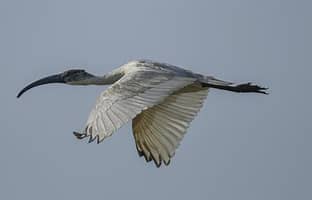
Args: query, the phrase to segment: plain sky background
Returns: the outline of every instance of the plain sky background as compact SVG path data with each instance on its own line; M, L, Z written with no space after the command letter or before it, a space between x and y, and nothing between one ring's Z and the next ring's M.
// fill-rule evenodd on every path
M22 1L0 0L0 24L1 108L0 121L1 128L0 151L0 199L43 199L47 200L64 199L182 199L243 200L312 199L312 138L311 79L312 51L311 0L211 0L207 1L159 0L106 1L58 0L49 1L35 0ZM133 59L144 58L173 64L226 80L239 82L252 81L270 88L270 95L242 94L211 90L203 109L193 122L169 167L156 168L153 163L147 163L137 155L130 123L126 125L110 138L99 145L76 140L71 131L82 129L96 98L105 87L75 87L64 85L51 85L34 89L20 99L16 99L17 92L31 81L72 68L83 68L92 73L101 75Z

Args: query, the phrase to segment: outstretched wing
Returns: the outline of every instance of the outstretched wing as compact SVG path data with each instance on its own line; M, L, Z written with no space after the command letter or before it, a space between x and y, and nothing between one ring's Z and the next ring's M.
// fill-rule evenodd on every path
M79 139L90 136L90 141L94 141L96 138L98 143L102 141L107 137L110 136L119 128L144 110L160 103L168 96L174 92L194 82L195 78L182 77L178 77L171 73L152 70L145 71L139 71L131 72L125 75L118 81L112 85L105 91L100 96L97 100L96 105L91 112L85 130L83 134L75 133L75 134Z
M170 162L170 159L174 156L175 152L181 141L189 125L201 108L205 99L206 99L208 92L208 87L203 88L200 84L194 83L174 93L165 99L162 103L145 110L134 118L133 123L133 132L138 152L140 156L144 156L147 161L153 160L158 168L163 161L167 166Z

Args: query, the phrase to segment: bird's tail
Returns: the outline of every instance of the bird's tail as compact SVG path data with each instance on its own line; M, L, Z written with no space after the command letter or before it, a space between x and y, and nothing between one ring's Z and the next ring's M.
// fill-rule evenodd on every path
M205 81L201 81L201 83L203 87L207 87L219 89L224 90L241 93L256 93L269 94L265 91L269 88L262 87L251 83L250 82L241 84L237 84L230 82L224 81L211 77L205 77Z

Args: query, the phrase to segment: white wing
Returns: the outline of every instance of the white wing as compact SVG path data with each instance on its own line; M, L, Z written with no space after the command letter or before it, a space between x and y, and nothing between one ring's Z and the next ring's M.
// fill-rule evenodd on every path
M145 110L134 118L133 123L133 131L138 152L140 156L144 156L147 161L154 160L155 164L159 167L163 161L167 166L170 162L170 158L174 156L175 152L189 125L199 111L208 93L208 88L204 88L199 84L192 84L174 93L165 99L162 103Z
M195 78L182 77L178 77L171 73L152 70L146 71L137 71L126 74L118 81L111 86L105 91L103 92L97 100L96 106L92 110L86 125L85 133L80 135L81 138L88 136L90 136L90 141L97 139L98 143L102 141L107 137L112 135L115 131L127 122L146 109L162 102L167 96L180 89L194 82Z

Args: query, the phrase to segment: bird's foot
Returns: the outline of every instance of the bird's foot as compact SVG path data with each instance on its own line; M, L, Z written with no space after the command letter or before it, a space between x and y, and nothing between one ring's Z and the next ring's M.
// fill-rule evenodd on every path
M236 91L239 92L252 92L266 94L269 94L265 91L269 89L268 88L257 86L259 85L255 85L249 82L250 83L240 84L236 86L235 87Z

